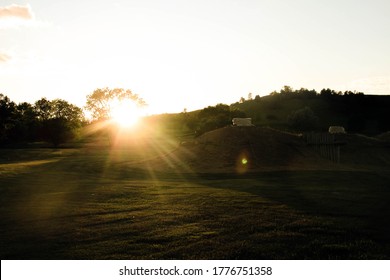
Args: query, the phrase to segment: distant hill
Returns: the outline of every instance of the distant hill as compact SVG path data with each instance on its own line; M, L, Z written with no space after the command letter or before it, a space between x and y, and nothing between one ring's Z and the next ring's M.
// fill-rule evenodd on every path
M307 108L312 111L317 120L315 127L311 130L325 131L332 125L343 126L349 132L360 133L368 135L377 135L385 132L390 131L390 96L386 95L365 95L361 93L346 92L345 94L335 92L331 90L324 90L318 93L301 89L297 91L279 92L266 96L231 104L231 108L243 111L247 117L251 117L254 124L261 126L268 126L291 130L298 130L289 121L298 111Z
M200 136L207 132L232 124L232 117L250 117L255 126L270 127L285 131L296 133L311 131L324 132L328 130L329 126L343 126L347 132L363 134L369 136L376 136L390 131L390 95L368 95L348 91L343 93L325 89L320 92L304 89L294 90L286 86L279 92L275 92L263 97L257 96L248 100L242 99L238 102L229 105L221 104L190 112L184 111L182 113L158 115L149 118L149 123L153 123L160 129L164 129L177 134L189 134Z

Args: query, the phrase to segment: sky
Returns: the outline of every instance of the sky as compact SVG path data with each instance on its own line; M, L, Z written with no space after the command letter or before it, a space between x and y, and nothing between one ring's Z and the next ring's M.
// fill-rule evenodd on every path
M16 102L34 102L43 97L50 99L61 98L82 107L86 101L86 96L98 88L108 87L113 88L119 87L132 90L147 102L150 113L182 112L185 108L189 111L221 103L230 104L249 94L263 96L286 85L296 88L345 90L362 91L367 94L390 94L390 0L294 0L76 0L58 1L44 0L16 1L0 0L0 92Z

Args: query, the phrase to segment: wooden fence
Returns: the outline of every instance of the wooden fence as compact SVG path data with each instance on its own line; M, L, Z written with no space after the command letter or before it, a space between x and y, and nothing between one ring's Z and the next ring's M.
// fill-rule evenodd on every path
M319 133L312 132L304 135L306 142L306 144L315 147L322 157L326 158L336 163L340 163L340 147L346 144L344 134Z

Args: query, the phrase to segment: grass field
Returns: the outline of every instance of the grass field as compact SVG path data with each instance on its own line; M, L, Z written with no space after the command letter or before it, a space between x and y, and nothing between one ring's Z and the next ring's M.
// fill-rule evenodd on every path
M142 157L153 157L153 153L146 155L132 149L84 148L74 149L28 149L0 150L0 259L390 259L390 173L370 171L281 171L248 173L239 175L231 174L157 173L142 169ZM140 167L130 167L123 163L140 160Z

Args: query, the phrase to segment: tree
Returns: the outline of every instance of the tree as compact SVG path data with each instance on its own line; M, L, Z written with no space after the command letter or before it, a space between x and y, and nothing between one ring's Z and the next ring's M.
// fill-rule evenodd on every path
M298 95L304 98L315 98L317 96L317 92L313 89L314 90L309 90L305 88L301 88L301 89L295 91Z
M293 112L288 116L288 122L291 127L298 130L303 131L307 131L314 130L318 125L318 118L314 113L310 107L306 107Z
M337 93L337 92L328 88L326 89L322 89L320 92L320 96L327 98L331 97L338 94Z
M135 102L139 106L145 106L146 102L136 94L132 93L131 90L120 88L109 89L108 87L105 88L97 89L91 94L87 96L87 102L85 108L92 113L92 117L96 120L105 120L110 119L111 115L111 111L113 106L115 102L120 102L124 100L131 100Z
M73 126L79 126L83 120L85 118L84 117L82 109L61 99L56 99L51 102L52 112L53 119L54 118L61 119L65 119L70 124Z
M218 128L223 127L231 123L230 110L229 106L225 104L218 104L215 106L209 106L201 110L198 115L199 122L197 132L199 135L204 133Z
M16 112L16 104L10 100L6 95L0 94L0 142L5 142L9 140L9 134L11 130L14 126L14 119Z
M293 88L289 86L286 85L282 88L284 89L281 89L280 93L283 94L290 94L294 92Z
M56 147L74 138L77 134L79 128L81 127L84 117L82 109L61 99L56 99L52 101L42 98L35 103L35 112L38 117L38 122L39 128L38 137L43 140L50 142Z
M51 101L50 101L45 98L41 98L41 99L35 102L34 107L36 113L39 120L46 120L52 117L52 105Z
M237 117L246 117L245 113L233 107L233 108L228 105L224 104L218 104L215 106L209 106L199 111L199 113L194 117L188 120L187 127L195 131L196 135L200 135L206 132L216 129L231 125L232 121L232 118Z
M33 105L26 102L22 102L17 105L14 117L14 126L10 133L10 137L13 142L28 142L35 141L37 133L38 121L36 112Z

